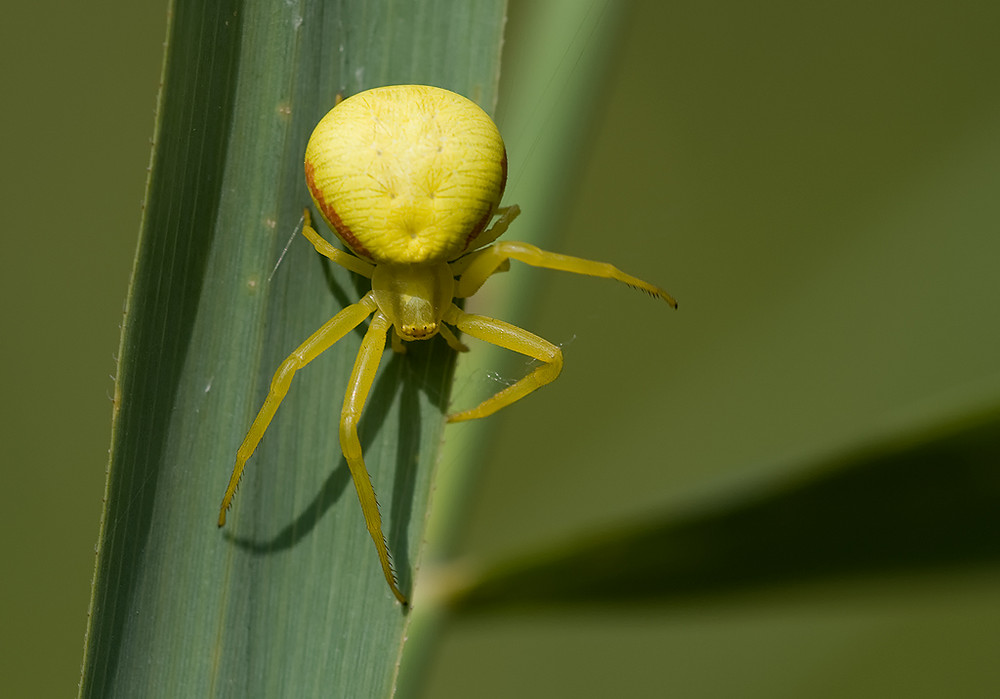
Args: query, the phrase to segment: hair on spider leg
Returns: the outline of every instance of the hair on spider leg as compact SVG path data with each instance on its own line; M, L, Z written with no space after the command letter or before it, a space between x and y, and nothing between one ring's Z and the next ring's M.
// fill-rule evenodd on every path
M657 293L650 290L636 285L630 284L626 282L626 286L630 288L644 293L652 298L666 301L672 308L677 309L678 307L678 302L671 296L663 292Z

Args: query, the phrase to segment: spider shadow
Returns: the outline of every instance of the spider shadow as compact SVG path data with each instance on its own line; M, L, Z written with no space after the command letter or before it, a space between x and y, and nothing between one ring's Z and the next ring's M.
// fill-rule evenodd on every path
M456 354L441 339L433 338L429 341L408 343L406 355L393 353L387 342L386 351L391 358L380 367L359 425L359 438L365 455L379 435L380 427L386 422L398 393L399 415L392 498L388 512L388 529L383 527L400 589L408 595L412 588L412 570L409 547L409 525L413 508L416 483L416 464L421 445L420 391L426 394L432 406L444 412L448 400L447 379L433 383L433 376L449 376ZM324 514L339 501L353 479L343 455L309 504L286 526L273 537L263 540L227 534L227 538L238 547L252 554L265 555L292 548L308 536L319 523ZM334 296L345 305L353 303L329 272L329 262L324 267L327 283ZM363 335L368 325L362 324L356 332ZM362 288L367 281L359 276ZM380 484L374 483L377 495Z

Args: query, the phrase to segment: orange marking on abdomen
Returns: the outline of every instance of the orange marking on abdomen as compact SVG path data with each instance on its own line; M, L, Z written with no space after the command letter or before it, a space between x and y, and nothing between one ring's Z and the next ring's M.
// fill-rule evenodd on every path
M305 164L305 174L307 185L313 197L319 206L327 222L334 228L341 239L357 254L370 260L374 260L370 254L355 236L351 230L341 219L334 208L325 198L320 190L316 187L314 177L314 166L308 160Z

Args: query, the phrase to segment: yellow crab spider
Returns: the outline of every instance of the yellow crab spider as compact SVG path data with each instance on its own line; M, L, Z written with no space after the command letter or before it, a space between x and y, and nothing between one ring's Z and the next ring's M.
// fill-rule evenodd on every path
M489 116L470 100L442 88L399 84L359 93L338 104L317 124L305 152L305 179L317 209L350 252L341 251L316 233L306 209L302 232L319 253L346 269L371 279L371 290L360 301L341 310L293 352L277 369L264 403L237 452L236 463L220 509L218 525L223 526L242 473L298 371L372 315L352 371L340 419L340 441L386 581L400 603L408 603L395 581L374 490L364 463L357 427L390 332L394 351L403 351L403 342L426 340L439 333L454 350L466 351L449 325L465 334L538 360L540 364L524 377L473 408L448 416L449 423L486 417L556 379L562 367L561 349L525 330L496 319L464 312L452 301L474 295L492 274L508 269L511 258L538 267L618 280L677 306L673 298L663 290L607 264L548 252L523 242L495 242L520 212L517 206L499 207L506 181L506 151L499 132Z

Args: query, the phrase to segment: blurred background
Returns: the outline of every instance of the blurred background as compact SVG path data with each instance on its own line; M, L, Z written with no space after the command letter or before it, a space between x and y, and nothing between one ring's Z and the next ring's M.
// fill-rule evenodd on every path
M512 320L563 346L567 365L558 383L495 418L485 449L488 461L462 547L487 559L582 531L669 511L694 511L796 474L801 464L900 427L925 424L1000 396L1000 45L1000 6L987 0L912 4L849 2L836 4L646 1L625 9L620 40L604 74L595 75L596 114L584 117L574 178L565 182L568 208L550 248L610 262L667 288L682 302L679 312L614 284L519 268L495 283L538 285L532 313ZM9 696L67 696L78 677L109 437L113 358L137 232L166 21L162 6L110 1L83 6L59 1L14 11L0 31L7 108L3 112L5 252L2 258L2 384L4 584L0 673ZM578 696L791 697L991 697L1000 694L1000 570L979 569L757 592L657 608L484 616L455 623L434 666L428 697ZM511 200L518 198L517 161L533 151L504 128L506 91L496 117L511 147ZM516 61L517 34L530 31L530 12L514 2L505 61ZM456 403L494 379L459 368ZM514 362L499 381L524 370Z

